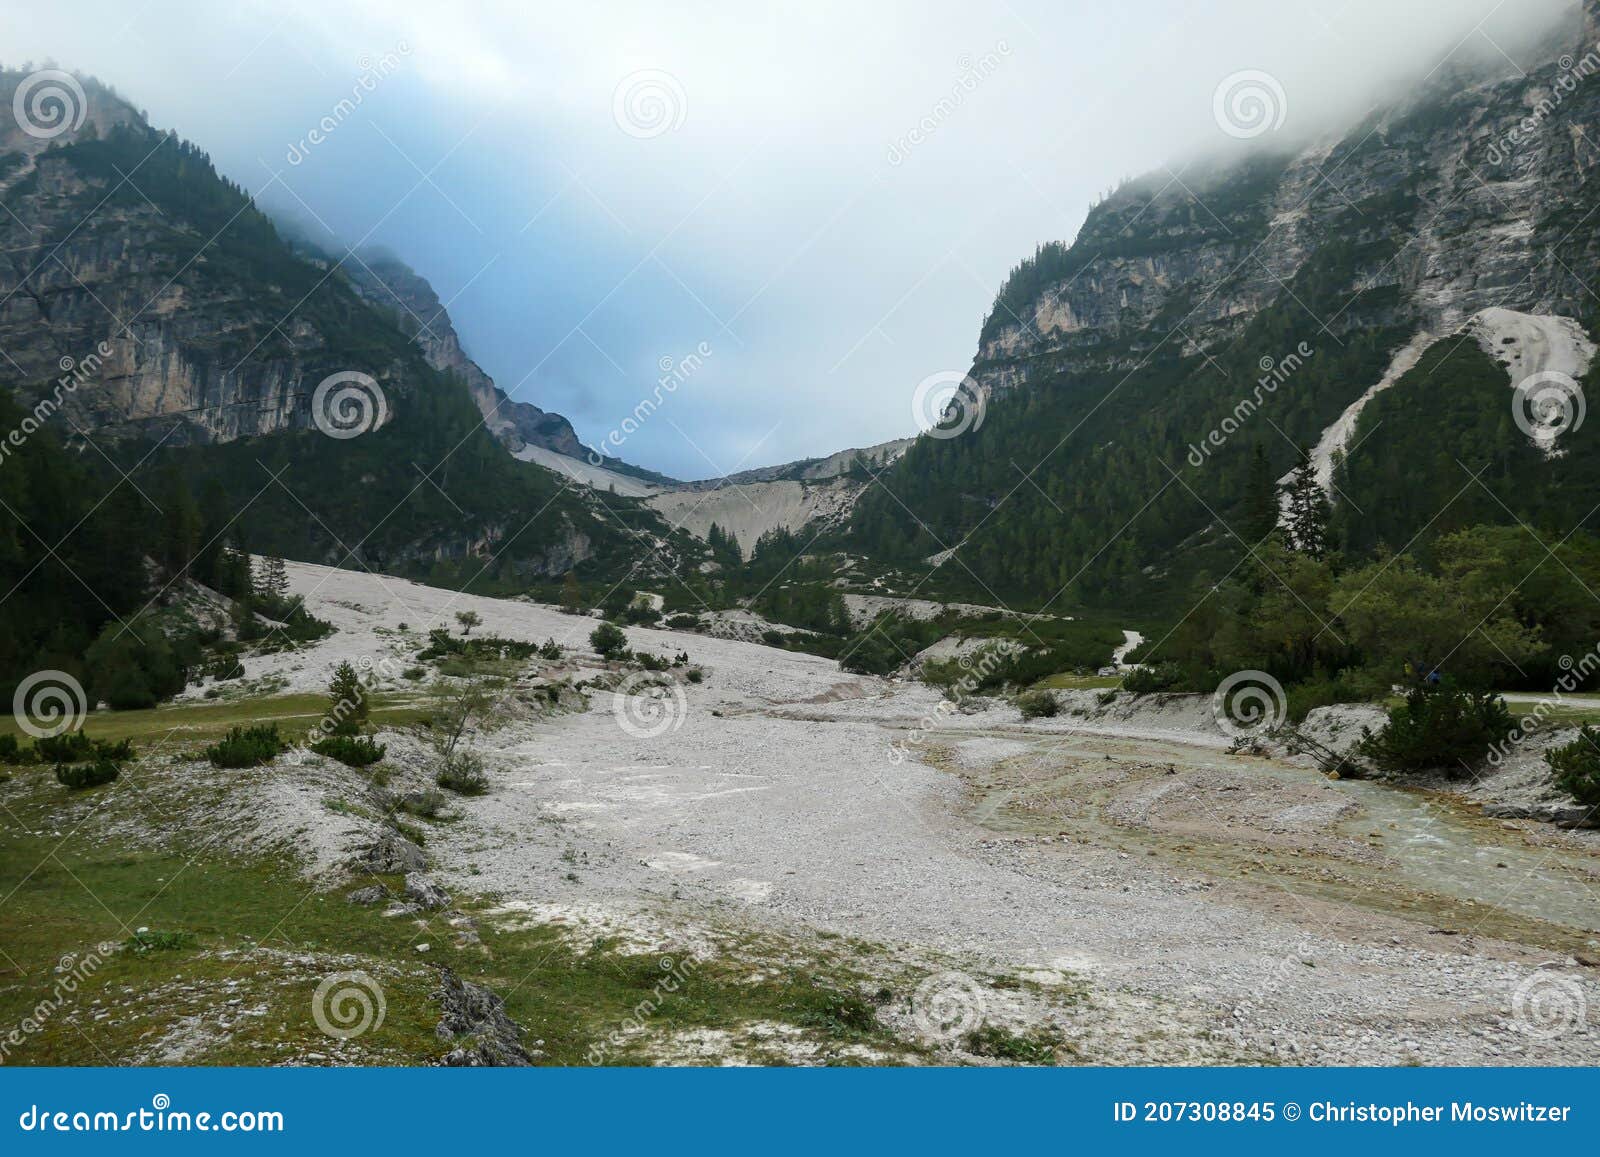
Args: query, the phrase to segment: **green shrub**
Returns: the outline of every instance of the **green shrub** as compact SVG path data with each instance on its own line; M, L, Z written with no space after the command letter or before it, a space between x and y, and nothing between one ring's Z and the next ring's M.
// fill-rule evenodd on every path
M457 751L445 757L436 778L438 786L465 796L475 796L485 794L489 787L489 780L484 771L481 759L470 752Z
M664 625L669 629L690 631L698 629L703 625L701 619L696 615L688 613L676 613L666 619Z
M397 806L400 810L419 817L432 820L438 819L445 810L446 803L445 798L441 792L431 790L422 792L410 793L401 799Z
M1170 690L1178 686L1183 679L1178 664L1169 662L1137 668L1127 673L1123 681L1123 689L1138 694L1147 694Z
M313 744L310 749L316 753L336 760L349 766L359 768L371 765L382 759L386 750L385 745L375 743L370 737L333 734Z
M287 746L279 736L276 724L245 728L235 727L218 743L206 748L205 755L215 767L236 769L252 767L268 763L283 751Z
M858 995L833 988L814 979L804 986L790 1006L796 1022L802 1025L820 1028L833 1036L850 1036L873 1032L879 1027L875 1010L871 1004Z
M1492 745L1510 733L1514 724L1503 699L1491 692L1471 692L1444 685L1427 685L1411 689L1404 703L1388 711L1388 723L1377 733L1367 733L1355 749L1384 770L1404 772L1441 768L1460 775L1485 758Z
M1017 704L1024 719L1056 716L1059 711L1059 703L1054 694L1046 690L1028 691L1017 698Z
M80 790L99 786L113 782L119 778L120 769L117 763L109 759L98 759L91 763L79 764L58 764L55 769L55 776L59 783L73 790Z
M31 761L34 757L33 749L20 747L17 736L6 734L0 736L0 763L18 764Z
M705 675L704 670L697 666L691 667L685 672L685 677L687 681L693 684L699 684L703 682Z
M134 753L131 742L125 739L115 743L91 739L84 731L70 731L58 735L39 738L34 745L34 754L39 760L61 763L106 759L117 761L131 759Z
M192 934L181 932L156 931L145 929L138 931L123 942L124 950L137 955L142 955L155 951L169 951L180 950L190 947L194 942L195 938Z
M603 658L610 659L620 656L627 646L627 637L624 631L612 623L603 622L590 633L590 645Z
M238 654L231 652L225 652L217 655L205 669L205 673L218 682L242 678L246 672Z
M1545 759L1553 771L1555 785L1585 805L1600 805L1600 731L1585 723L1576 739L1571 743L1545 751Z
M1386 691L1380 681L1356 671L1343 671L1333 676L1323 674L1301 683L1286 686L1287 716L1291 722L1300 723L1315 708L1345 703L1364 703L1383 698Z
M635 657L644 671L659 672L668 670L671 664L666 658L645 652L638 652Z
M974 1055L1014 1061L1032 1065L1049 1065L1055 1063L1058 1051L1064 1044L1063 1038L1054 1030L1040 1029L1023 1036L997 1025L985 1024L979 1028L968 1033L962 1039L962 1049Z
M560 661L563 656L562 647L552 638L547 639L538 649L539 656L548 661Z

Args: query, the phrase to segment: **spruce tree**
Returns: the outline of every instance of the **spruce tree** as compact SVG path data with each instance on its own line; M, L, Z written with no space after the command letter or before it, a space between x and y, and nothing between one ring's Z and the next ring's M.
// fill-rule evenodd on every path
M1316 476L1315 468L1308 449L1302 448L1299 461L1282 489L1286 523L1286 536L1291 549L1320 561L1331 549L1331 506Z
M352 736L360 733L368 719L369 707L358 672L350 662L344 661L337 667L330 682L328 717L333 723L331 734Z
M1253 547L1266 538L1277 525L1279 513L1278 494L1270 463L1263 446L1258 442L1254 446L1246 483L1245 506L1241 532L1247 543Z

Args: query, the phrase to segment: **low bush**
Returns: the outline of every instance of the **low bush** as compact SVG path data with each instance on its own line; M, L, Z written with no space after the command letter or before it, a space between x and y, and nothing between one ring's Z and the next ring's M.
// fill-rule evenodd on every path
M1546 751L1545 759L1553 771L1555 784L1583 804L1600 806L1600 730L1584 724L1574 742Z
M589 638L592 648L603 658L610 659L620 656L627 648L627 636L622 629L611 623L603 622L592 631Z
M109 759L98 759L91 763L79 764L58 764L55 769L55 776L59 783L72 790L81 790L111 783L119 778L120 769L117 763Z
M647 652L639 652L635 656L641 667L646 671L659 672L668 670L671 665L670 661L663 657L654 655Z
M401 799L397 806L400 810L424 819L436 820L445 812L446 801L441 791L428 791L409 793Z
M1314 708L1346 703L1363 703L1384 698L1385 690L1381 682L1359 672L1346 670L1332 676L1324 675L1286 687L1287 717L1292 722L1300 724Z
M133 749L130 741L125 739L114 743L108 741L91 739L84 731L69 731L59 735L43 737L36 740L33 750L36 758L43 761L61 763L89 761L103 759L121 761L133 758Z
M697 667L690 667L685 673L685 677L687 681L693 684L698 684L702 683L705 677L704 669Z
M224 681L242 678L246 671L237 653L225 652L216 656L205 668L205 674L217 681Z
M1503 740L1515 726L1503 699L1491 692L1470 692L1442 684L1413 687L1402 704L1389 710L1387 724L1377 733L1366 733L1356 750L1384 770L1402 772L1442 769L1461 775L1486 758L1492 744Z
M1049 1029L1040 1029L1023 1036L998 1025L985 1024L979 1028L968 1033L962 1039L962 1048L973 1055L1013 1061L1031 1065L1053 1065L1064 1042L1059 1033Z
M0 735L0 763L15 764L30 763L37 761L37 755L32 747L21 747L15 735Z
M184 949L193 945L195 938L192 934L180 932L154 931L142 928L123 942L123 949L136 955L142 955L155 951L171 951Z
M552 638L547 639L538 649L538 655L547 661L560 661L563 656L562 647Z
M1170 690L1179 686L1182 680L1182 675L1177 663L1163 663L1150 666L1140 667L1128 672L1123 681L1123 689L1138 694L1147 694Z
M438 786L464 796L475 796L485 794L490 786L480 758L469 752L457 751L444 758L436 778Z
M269 762L287 748L278 733L277 726L274 724L247 728L235 727L219 742L206 748L205 755L215 767L237 769L258 766Z
M1059 711L1059 702L1052 692L1045 690L1028 691L1017 698L1017 704L1024 719L1056 716Z
M375 742L366 736L331 735L312 745L311 750L318 754L334 759L349 766L358 768L370 766L383 758L387 746Z

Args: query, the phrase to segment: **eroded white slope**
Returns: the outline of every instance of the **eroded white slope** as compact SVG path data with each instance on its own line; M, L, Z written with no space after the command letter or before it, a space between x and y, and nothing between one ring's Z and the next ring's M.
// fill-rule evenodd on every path
M627 497L645 497L657 493L658 488L632 477L534 445L527 445L512 455L520 460L533 463L562 474L577 483L601 490L614 490L617 494Z
M1333 496L1333 464L1335 454L1346 452L1360 413L1373 397L1390 387L1417 363L1422 354L1435 339L1434 335L1426 331L1420 331L1394 353L1382 377L1346 408L1337 419L1323 431L1312 453L1317 480L1325 492Z

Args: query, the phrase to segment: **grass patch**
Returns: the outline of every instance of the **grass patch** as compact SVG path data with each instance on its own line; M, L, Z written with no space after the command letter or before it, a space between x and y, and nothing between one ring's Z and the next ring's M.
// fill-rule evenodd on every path
M201 1037L184 1063L258 1065L311 1056L310 1063L430 1064L446 1050L433 1034L440 1012L432 996L440 963L506 997L509 1012L542 1047L546 1064L588 1064L591 1048L637 1017L646 1029L605 1053L604 1063L646 1063L663 1037L695 1028L737 1030L758 1020L797 1024L828 1046L875 1036L892 1046L857 993L861 978L830 961L814 960L795 972L753 979L753 966L732 960L676 958L665 968L660 954L630 954L602 946L574 947L556 927L502 929L482 920L482 947L457 944L441 920L426 929L344 901L348 886L326 892L310 890L289 864L217 859L191 863L179 855L124 851L83 833L65 840L8 833L8 852L0 861L0 894L12 893L6 905L5 956L0 958L0 1023L19 1024L52 994L61 958L105 942L130 947L114 952L6 1059L9 1064L98 1065L160 1058L160 1042L175 1034ZM312 993L326 974L366 970L382 984L386 1010L382 1025L343 1045L324 1036L312 1018ZM639 1018L674 964L683 982ZM419 939L431 945L425 957L414 950Z
M1063 1050L1071 1051L1064 1038L1056 1031L1049 1029L1036 1029L1024 1034L1019 1034L996 1024L985 1024L963 1036L961 1041L962 1049L974 1055L1031 1065L1054 1065Z
M115 742L127 739L141 745L172 741L219 738L233 727L279 722L285 735L296 735L308 730L327 714L327 696L321 693L299 693L272 697L206 702L190 702L147 709L120 711L96 711L90 715L84 729L93 731L95 738ZM372 723L398 727L416 723L427 719L426 701L414 696L373 696L371 715ZM14 718L9 713L0 718L0 735L23 735Z
M1063 672L1046 677L1033 684L1033 689L1042 690L1096 690L1117 689L1122 686L1122 676L1077 675L1069 672Z

